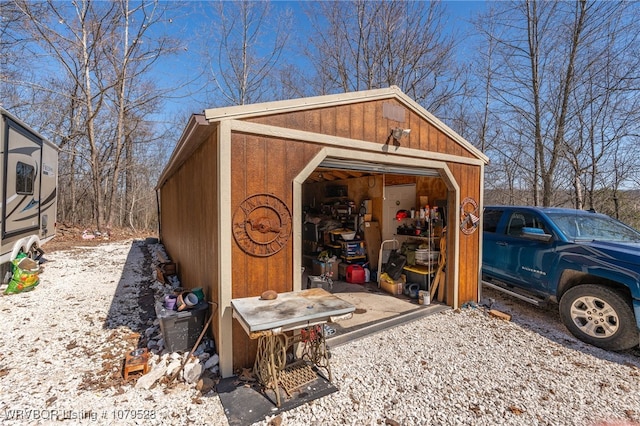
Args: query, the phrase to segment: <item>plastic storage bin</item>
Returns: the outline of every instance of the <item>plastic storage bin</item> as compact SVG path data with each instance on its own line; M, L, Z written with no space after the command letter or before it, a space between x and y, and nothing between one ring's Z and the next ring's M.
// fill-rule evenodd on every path
M366 255L366 250L364 241L348 241L341 243L342 247L342 256L346 258L357 257L361 257Z
M428 268L430 267L415 265L417 266L405 266L403 269L403 273L406 274L406 278L407 282L411 282L418 283L420 287L419 290L430 291L430 283L432 283L435 277L435 273L437 268Z
M164 307L162 302L156 302L155 307L157 317L160 322L160 327L165 343L165 348L172 352L181 351L185 352L190 351L196 342L204 327L206 313L208 309L208 304L204 301L194 306L192 309L181 311L168 310Z

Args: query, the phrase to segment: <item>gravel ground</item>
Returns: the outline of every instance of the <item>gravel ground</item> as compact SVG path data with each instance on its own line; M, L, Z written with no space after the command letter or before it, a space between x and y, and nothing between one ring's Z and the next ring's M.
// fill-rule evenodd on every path
M495 293L485 292L485 296L495 299L492 308L514 315L510 322L490 317L481 306L470 306L457 311L448 311L332 349L332 368L338 392L265 420L262 424L305 425L352 424L448 425L471 424L557 425L640 424L640 350L614 354L586 345L572 337L562 326L555 311L536 308ZM181 383L171 386L161 382L149 390L136 388L133 381L125 383L119 375L122 359L152 324L150 313L139 307L152 284L150 249L141 241L127 241L49 252L40 285L32 292L0 297L1 328L0 339L0 418L3 424L228 424L218 397L213 391L202 395L194 386Z
M151 258L147 244L129 241L103 244L48 253L38 287L30 292L0 297L1 332L0 341L0 423L7 424L161 424L189 424L226 425L227 421L218 397L213 393L203 396L191 385L180 383L172 387L160 384L148 390L134 387L135 381L123 382L121 369L125 354L136 347L152 323L147 312L140 309L140 302L152 283Z

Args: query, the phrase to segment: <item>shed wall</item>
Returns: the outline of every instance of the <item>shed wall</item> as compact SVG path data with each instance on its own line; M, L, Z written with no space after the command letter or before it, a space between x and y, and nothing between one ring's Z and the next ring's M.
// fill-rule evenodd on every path
M215 132L202 143L176 172L163 185L160 192L161 214L161 239L170 257L177 262L182 286L188 288L202 287L208 300L215 303L219 302L218 286L216 280L218 269L216 252L218 243L217 214L218 185L216 137ZM214 338L218 336L219 324L216 316L213 323Z
M479 254L480 239L482 235L482 231L478 228L475 232L469 235L460 232L458 240L459 248L459 256L458 299L460 304L470 301L477 301L478 293L480 264L481 260ZM481 194L480 181L481 166L467 165L456 163L447 163L460 188L460 201L469 196L479 203ZM447 302L453 301L453 286L447 285ZM450 274L447 270L447 283L451 282ZM450 247L453 241L449 238L447 246ZM459 223L449 225L458 226ZM460 208L457 204L454 208ZM451 198L448 203L452 204Z
M257 123L367 141L394 145L389 139L390 130L395 127L410 128L412 132L400 142L404 147L452 155L465 159L476 159L474 155L405 105L394 99L387 99L294 112L254 118L247 120ZM458 299L461 304L467 301L477 301L480 264L479 251L481 231L479 230L469 236L460 232L458 241L460 261ZM479 203L481 198L481 166L455 162L446 162L460 187L460 201L469 196ZM388 104L405 109L405 121L401 122L383 117L383 104ZM447 303L453 303L454 298L452 285L447 285ZM452 283L451 268L446 268L447 282ZM449 239L447 244L450 249L455 240ZM453 208L459 208L458 204L449 207L450 215Z
M277 197L285 203L293 214L293 180L319 150L320 146L251 135L232 134L231 161L231 208L232 214L247 197L257 194L270 194ZM270 289L279 292L293 291L293 245L291 236L283 249L269 257L258 257L245 253L234 240L232 244L232 298L238 298L260 295L263 291ZM256 351L256 342L250 340L238 322L234 320L233 329L234 368L248 366L252 364Z

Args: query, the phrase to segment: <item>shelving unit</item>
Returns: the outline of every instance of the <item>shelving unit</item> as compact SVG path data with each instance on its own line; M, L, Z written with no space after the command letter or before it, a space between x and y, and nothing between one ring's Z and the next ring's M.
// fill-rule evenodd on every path
M405 234L399 234L397 233L393 236L401 242L404 242L414 240L425 242L427 243L427 265L416 263L416 265L406 266L404 269L410 272L421 275L426 275L425 286L424 290L430 290L433 277L437 269L437 260L434 262L431 258L431 254L440 251L435 249L435 242L442 237L439 235L434 235L434 229L440 225L441 227L442 221L439 219L404 218L402 222L401 226L411 222L426 221L427 228L426 229L428 236Z
M304 255L312 260L320 253L325 250L329 252L329 256L340 257L348 261L353 261L352 256L344 255L342 239L339 234L345 231L358 231L358 213L355 204L352 199L348 197L348 187L344 185L331 185L326 188L319 204L319 210L313 214L322 222L304 223L303 244ZM322 226L323 222L331 222L331 227L326 230L321 231L318 229L327 229ZM340 223L340 227L336 228L336 222Z

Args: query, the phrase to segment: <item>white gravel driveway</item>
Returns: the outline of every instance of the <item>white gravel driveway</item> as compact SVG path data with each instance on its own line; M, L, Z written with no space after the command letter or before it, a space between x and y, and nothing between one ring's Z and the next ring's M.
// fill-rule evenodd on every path
M617 354L591 347L573 338L559 322L555 311L546 311L491 293L496 300L492 308L513 314L511 323L487 316L481 306L442 313L332 349L332 367L338 392L267 420L285 425L374 425L383 424L420 425L501 425L592 425L617 422L640 424L640 351ZM163 383L145 391L121 380L121 361L149 324L149 314L138 309L140 299L151 282L151 261L144 242L128 241L48 253L40 285L32 292L0 297L0 422L4 424L187 424L228 425L221 403L214 391L204 395L184 383L168 388Z

